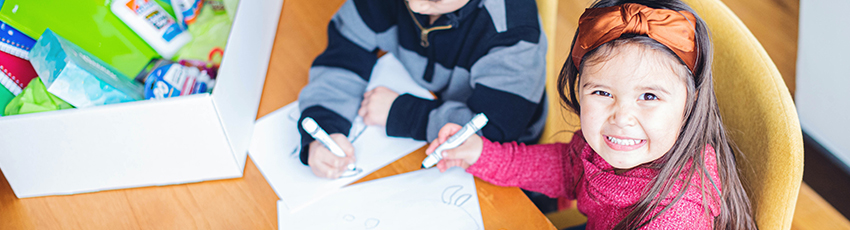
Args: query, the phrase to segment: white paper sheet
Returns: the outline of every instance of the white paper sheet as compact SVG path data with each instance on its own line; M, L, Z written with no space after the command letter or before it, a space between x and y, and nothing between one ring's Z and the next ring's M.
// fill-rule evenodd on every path
M435 168L426 170L421 170L353 185L342 189L338 192L327 196L309 206L297 211L291 212L280 201L278 205L278 219L279 229L461 229L468 230L483 229L483 222L473 177L459 168L453 168L442 174Z
M397 58L391 53L387 53L378 60L374 68L370 77L370 81L367 85L367 91L373 89L378 86L384 86L400 94L408 93L421 98L434 99L434 96L426 89L420 86L414 81L409 73Z
M259 169L283 203L291 210L297 210L314 201L347 185L421 147L427 143L409 138L396 138L387 136L384 127L366 126L362 124L362 119L358 117L352 126L349 137L355 149L356 166L364 171L356 176L332 180L321 178L314 175L309 167L302 164L299 157L300 147L300 135L297 129L297 122L300 117L297 101L265 116L256 122L249 154ZM400 94L407 93L425 98L433 98L430 92L415 83L401 63L390 53L380 59L374 68L368 90L378 86L384 86Z
M267 115L257 121L249 153L257 166L278 196L290 209L298 209L304 205L360 178L423 146L426 143L408 138L395 138L386 136L382 127L367 127L361 134L357 135L352 144L355 149L356 165L364 171L356 176L332 180L318 177L314 175L309 167L302 164L299 157L300 137L296 123L300 115L296 102Z

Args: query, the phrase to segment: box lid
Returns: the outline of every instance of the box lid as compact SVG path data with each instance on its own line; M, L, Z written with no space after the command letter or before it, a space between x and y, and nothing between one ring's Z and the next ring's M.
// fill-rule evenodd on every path
M240 1L238 8L222 61L222 65L219 71L215 88L213 90L213 100L232 150L239 165L244 167L246 157L257 113L274 40L281 10L283 0L272 0L270 1Z

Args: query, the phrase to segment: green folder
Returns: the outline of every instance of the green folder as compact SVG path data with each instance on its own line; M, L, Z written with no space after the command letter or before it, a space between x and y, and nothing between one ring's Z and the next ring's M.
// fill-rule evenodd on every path
M147 43L110 11L110 0L77 0L73 1L63 0L5 0L0 11L0 20L10 25L33 38L38 39L47 28L76 44L90 53L114 67L127 76L134 76L153 58L159 56ZM159 2L165 8L171 9L170 5Z
M4 109L9 102L13 99L15 95L10 92L9 90L4 87L0 86L0 110ZM0 116L2 116L2 114L4 113L0 112Z

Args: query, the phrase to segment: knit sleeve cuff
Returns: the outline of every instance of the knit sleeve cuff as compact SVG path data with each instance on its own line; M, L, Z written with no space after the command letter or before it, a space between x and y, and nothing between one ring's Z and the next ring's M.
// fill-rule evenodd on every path
M430 100L417 97L410 94L404 94L397 97L394 101L388 114L386 129L387 135L399 137L410 137L416 140L425 140L430 111L442 105L442 101L436 100Z
M491 181L496 177L499 170L504 164L502 157L504 154L498 154L500 145L485 138L486 137L482 137L482 152L477 161L472 165L466 169L467 172L486 181Z

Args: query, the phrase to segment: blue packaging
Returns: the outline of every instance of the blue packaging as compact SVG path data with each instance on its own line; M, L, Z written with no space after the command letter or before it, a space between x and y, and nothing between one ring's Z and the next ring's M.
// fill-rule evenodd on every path
M67 40L47 29L41 36L30 52L30 60L34 68L43 81L45 86L49 92L78 108L141 100L143 95L143 86L127 77L101 60Z
M198 68L185 66L175 63L170 63L158 67L149 73L145 79L145 86L144 93L145 99L160 99L185 95L203 93L207 93L214 84L214 82L205 71L199 70Z

